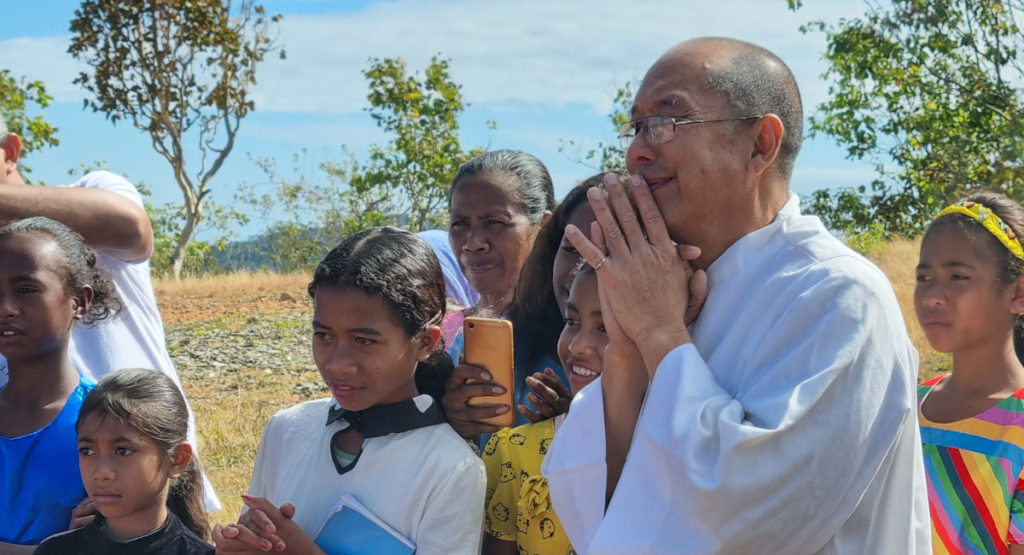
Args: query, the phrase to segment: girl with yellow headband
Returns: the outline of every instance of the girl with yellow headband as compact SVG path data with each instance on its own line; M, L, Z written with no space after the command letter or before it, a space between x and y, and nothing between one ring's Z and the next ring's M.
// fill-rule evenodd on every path
M926 232L922 242L914 299L916 315L933 349L952 354L952 373L925 382L918 387L919 414L932 524L932 538L934 553L997 553L1024 554L1024 462L1024 369L1015 349L1015 337L1024 307L1024 250L1019 238L1024 229L1024 210L1019 204L996 193L976 193L940 212Z

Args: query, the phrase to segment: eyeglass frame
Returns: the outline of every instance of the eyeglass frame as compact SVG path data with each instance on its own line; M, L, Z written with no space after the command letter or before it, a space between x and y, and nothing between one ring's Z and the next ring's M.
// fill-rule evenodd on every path
M639 134L637 128L637 124L643 123L644 128L647 130L645 140L650 144L662 144L671 141L674 137L676 127L693 124L697 124L732 121L743 121L763 118L763 114L740 117L699 120L689 120L677 117L654 115L645 117L641 120L633 120L620 126L619 140L622 150L627 150ZM669 120L672 124L672 133L667 139L654 142L651 129L654 129L648 122L654 118Z

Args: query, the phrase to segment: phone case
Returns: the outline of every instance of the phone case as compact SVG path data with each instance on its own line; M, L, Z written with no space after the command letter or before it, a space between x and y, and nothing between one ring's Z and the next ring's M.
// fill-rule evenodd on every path
M513 426L515 419L514 379L513 336L513 327L511 321L486 318L466 317L463 324L464 340L464 363L485 368L492 376L493 381L504 387L506 392L499 396L487 396L471 398L467 403L471 405L506 404L510 407L510 411L483 421L503 427Z

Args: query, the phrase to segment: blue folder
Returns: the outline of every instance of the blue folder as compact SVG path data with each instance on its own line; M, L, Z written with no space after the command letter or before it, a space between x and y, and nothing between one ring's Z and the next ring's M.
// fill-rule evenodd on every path
M415 546L380 520L366 516L359 509L373 515L356 501L357 509L352 506L353 499L343 499L335 507L336 511L329 516L315 540L316 545L330 555L411 555L415 550Z

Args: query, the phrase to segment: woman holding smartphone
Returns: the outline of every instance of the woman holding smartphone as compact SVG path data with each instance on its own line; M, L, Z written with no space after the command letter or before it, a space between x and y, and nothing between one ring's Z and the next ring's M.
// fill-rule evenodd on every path
M452 248L469 283L480 295L480 300L472 307L448 316L441 327L452 359L458 361L463 349L462 323L466 316L497 318L505 317L514 297L521 269L543 224L550 218L555 205L552 182L548 171L537 158L524 152L511 150L485 152L465 163L454 178L449 199L450 220L449 237ZM468 406L469 398L499 394L512 387L517 404L525 400L524 384L500 384L493 382L491 375L476 367L460 366L449 381L444 403L450 422L464 438L496 432L500 427L480 421L514 409L504 404ZM482 383L468 383L473 378Z

